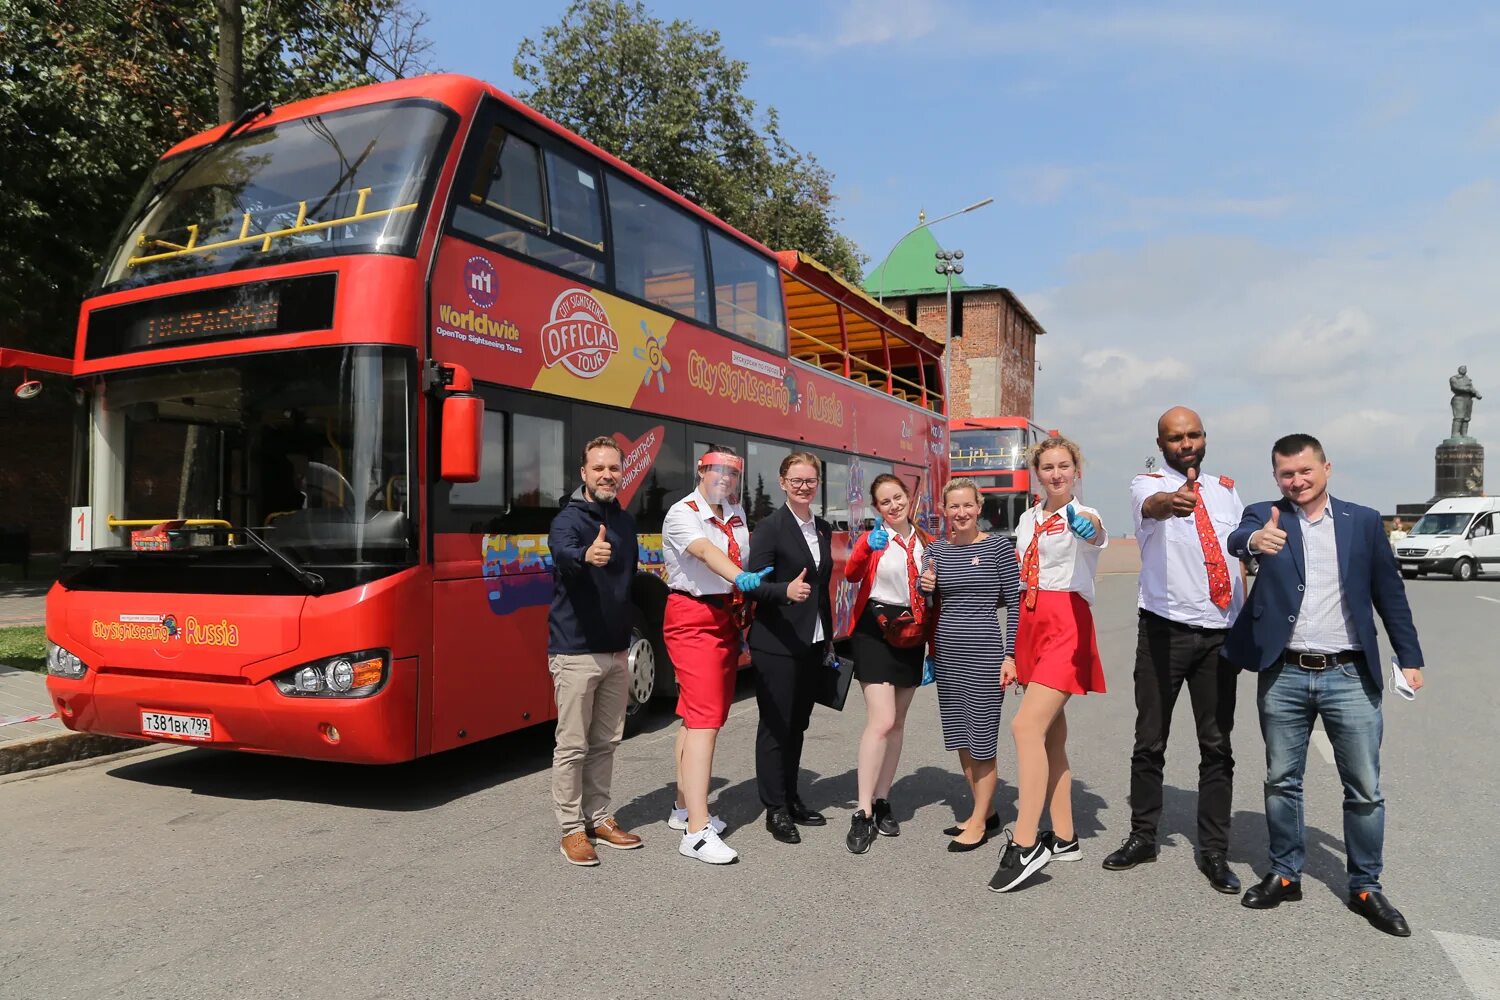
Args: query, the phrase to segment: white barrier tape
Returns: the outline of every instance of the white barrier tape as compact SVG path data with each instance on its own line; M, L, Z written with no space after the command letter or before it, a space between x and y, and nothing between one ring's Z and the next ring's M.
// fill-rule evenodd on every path
M53 713L16 717L0 717L0 727L54 719L59 717L59 713L55 711Z

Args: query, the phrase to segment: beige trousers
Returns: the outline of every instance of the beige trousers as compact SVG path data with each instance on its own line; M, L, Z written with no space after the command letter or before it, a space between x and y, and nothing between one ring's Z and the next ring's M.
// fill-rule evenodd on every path
M552 783L555 814L565 835L598 824L610 816L610 791L615 749L622 738L629 697L630 678L626 651L595 654L554 654L548 658L558 709Z

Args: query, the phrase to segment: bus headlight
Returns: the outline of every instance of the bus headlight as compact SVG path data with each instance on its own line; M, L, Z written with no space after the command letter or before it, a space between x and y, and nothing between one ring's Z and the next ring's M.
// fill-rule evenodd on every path
M372 695L382 687L389 673L389 650L363 650L325 658L292 668L271 678L282 695L297 697L318 697L357 698Z
M47 651L47 670L50 675L71 679L80 679L87 673L87 667L79 657L60 646L48 640L46 645Z

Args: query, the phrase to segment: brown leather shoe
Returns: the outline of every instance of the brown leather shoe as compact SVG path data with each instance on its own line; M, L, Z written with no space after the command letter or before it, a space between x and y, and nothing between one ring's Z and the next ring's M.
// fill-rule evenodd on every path
M579 830L564 836L561 841L561 853L570 864L581 866L595 866L601 863L585 831Z
M598 844L617 849L626 850L643 847L642 838L621 828L612 816L603 821L596 827L585 828L588 836L597 840Z

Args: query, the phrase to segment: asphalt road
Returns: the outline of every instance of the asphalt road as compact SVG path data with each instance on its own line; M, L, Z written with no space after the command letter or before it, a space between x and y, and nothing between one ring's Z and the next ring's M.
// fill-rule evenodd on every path
M671 799L671 718L621 746L615 788L619 819L648 839L643 851L607 853L598 869L572 869L559 856L549 800L550 734L544 729L394 769L363 769L184 749L0 783L0 997L354 997L929 997L980 995L1056 997L1500 997L1500 856L1497 852L1500 581L1421 581L1408 586L1427 654L1430 686L1413 704L1386 699L1387 892L1416 928L1407 941L1381 935L1345 909L1339 787L1333 765L1315 749L1309 754L1305 901L1258 913L1212 891L1193 867L1196 755L1184 696L1169 752L1161 862L1126 873L1103 872L1098 863L1128 831L1128 759L1133 718L1134 576L1101 579L1100 634L1111 693L1074 701L1069 713L1083 864L1050 866L1032 887L1004 897L986 891L997 850L948 855L940 831L965 806L955 758L941 750L934 693L920 692L893 801L904 832L856 858L842 846L856 785L852 759L864 711L856 693L843 715L817 710L805 752L804 797L833 818L795 847L776 844L764 830L753 785L754 699L746 682L721 743L715 801L743 862L717 869L679 857L664 821ZM1263 758L1250 678L1241 677L1233 867L1247 883L1263 868L1266 840L1260 796ZM1000 814L1014 816L1013 750L1002 734Z

